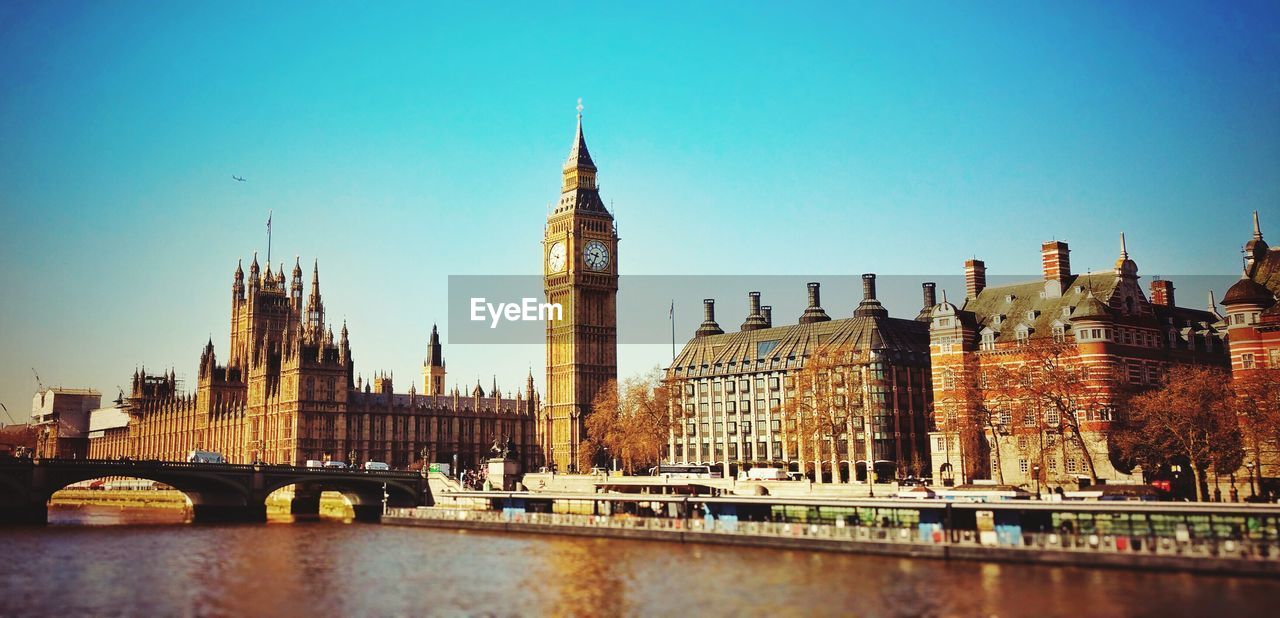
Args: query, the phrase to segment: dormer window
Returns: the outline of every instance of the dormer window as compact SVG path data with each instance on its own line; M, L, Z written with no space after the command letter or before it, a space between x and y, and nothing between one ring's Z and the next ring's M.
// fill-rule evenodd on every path
M1005 302L1011 304L1015 300L1016 296L1012 294L1009 294L1005 296Z
M1055 321L1052 326L1052 333L1054 341L1058 343L1063 343L1065 340L1065 326L1063 323Z
M983 330L981 333L980 349L986 351L991 351L995 349L995 333L996 332L989 328Z
M1031 310L1027 312L1027 319L1030 321L1034 321L1038 316L1040 312L1037 310Z
M1005 318L1004 314L996 314L993 318L993 324L998 327L1001 326Z
M1029 338L1029 335L1031 330L1027 325L1023 324L1018 326L1015 332L1016 339L1019 345L1025 344Z
M1061 318L1070 318L1072 311L1072 307L1068 306L1063 306L1061 309Z

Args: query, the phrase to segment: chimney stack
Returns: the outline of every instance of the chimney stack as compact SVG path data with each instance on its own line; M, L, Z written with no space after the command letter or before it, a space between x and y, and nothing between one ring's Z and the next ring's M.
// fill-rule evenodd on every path
M760 298L762 294L758 291L753 291L749 293L749 312L746 319L741 327L741 331L750 331L768 327L761 312Z
M1053 297L1060 297L1067 286L1067 281L1070 277L1069 250L1067 243L1059 241L1050 241L1042 244L1042 262L1043 276L1046 283L1045 289L1048 296ZM1048 285L1051 281L1055 285Z
M936 282L922 282L922 288L923 296L922 307L916 318L917 321L930 321L933 307L937 305L936 298Z
M965 261L966 290L968 298L976 298L986 286L985 265L983 261L975 259Z
M810 282L807 284L808 292L808 305L804 312L800 318L798 323L805 324L827 321L831 319L821 307L820 298L820 284L817 282Z
M922 307L925 309L931 309L937 304L936 299L936 282L922 282L923 302Z
M762 316L766 324L766 328L772 328L772 317L771 319L772 307L770 306L761 306L761 312Z
M863 298L857 307L854 311L854 316L875 317L887 317L888 313L876 298L876 275L872 273L867 273L862 275L863 292Z
M1172 282L1168 280L1155 279L1151 283L1151 304L1173 307L1175 303L1174 294L1174 287Z
M723 331L715 320L715 299L704 299L704 319L702 323L695 333L695 337L702 337L702 336L723 334Z

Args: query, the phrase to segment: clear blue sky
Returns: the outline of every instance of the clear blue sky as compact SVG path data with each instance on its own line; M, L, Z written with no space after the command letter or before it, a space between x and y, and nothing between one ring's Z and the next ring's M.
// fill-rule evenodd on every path
M546 204L556 199L579 96L585 98L587 134L607 202L616 204L623 274L954 274L975 253L997 274L1038 274L1040 241L1067 239L1076 271L1109 267L1122 230L1144 274L1233 274L1254 208L1280 241L1280 6L1276 2L1186 3L1061 2L767 3L382 3L5 2L0 5L0 398L20 416L28 412L35 366L48 384L96 387L111 396L138 364L194 376L201 344L211 335L225 359L231 277L237 259L264 250L267 209L275 211L274 255L319 259L329 318L349 321L358 371L394 370L401 391L418 372L432 321L444 318L448 274L537 274ZM542 348L446 347L452 379L519 384L530 365L541 384ZM640 371L668 358L664 345L622 349L623 373ZM741 304L735 299L722 323L735 324ZM680 333L693 330L696 308L689 307Z

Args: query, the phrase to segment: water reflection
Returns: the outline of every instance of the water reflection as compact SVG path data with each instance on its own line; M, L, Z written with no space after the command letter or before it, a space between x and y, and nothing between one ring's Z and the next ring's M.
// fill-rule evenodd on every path
M503 534L326 522L256 525L179 525L171 512L123 513L117 509L70 509L50 513L55 525L41 528L0 528L0 615L493 615L629 615L980 616L1271 615L1271 599L1280 597L1280 582L1269 580L905 559L828 553L585 538Z

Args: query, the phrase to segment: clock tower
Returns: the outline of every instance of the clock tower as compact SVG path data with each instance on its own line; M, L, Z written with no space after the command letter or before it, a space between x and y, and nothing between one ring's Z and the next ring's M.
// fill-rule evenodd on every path
M596 181L597 170L588 151L582 128L582 107L579 99L576 136L563 170L562 194L546 223L543 245L544 288L547 302L562 306L561 320L548 320L546 328L547 396L539 421L545 460L555 464L555 470L563 471L576 470L580 444L584 438L584 420L598 391L617 376L616 297L618 287L617 236L613 217L601 200Z

